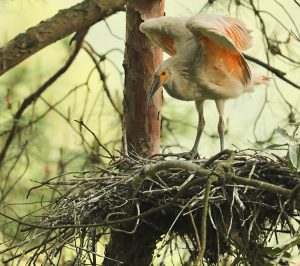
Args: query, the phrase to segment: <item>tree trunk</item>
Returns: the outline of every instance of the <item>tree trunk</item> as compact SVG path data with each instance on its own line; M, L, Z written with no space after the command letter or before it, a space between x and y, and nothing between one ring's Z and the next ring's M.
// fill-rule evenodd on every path
M107 247L106 253L106 257L110 258L112 259L105 259L103 266L114 266L118 265L123 266L147 266L151 265L154 250L155 250L157 239L160 237L154 229L142 223L133 234L128 234L120 232L112 232L110 242ZM127 228L129 230L133 229L135 224L131 224L131 229ZM119 263L115 261L119 261Z
M160 142L161 111L162 97L162 91L160 90L154 95L153 101L148 108L146 105L146 99L152 83L155 68L162 62L162 51L158 47L154 46L146 36L138 30L140 25L144 20L154 17L164 16L164 0L127 0L127 7L126 32L126 46L124 62L125 78L124 113L124 125L126 136L127 146L129 153L134 152L141 156L148 156L159 152ZM150 265L158 236L154 229L141 222L134 234L129 234L112 231L111 238L106 250L106 256L110 258L116 259L128 266L146 266ZM119 265L116 261L105 259L103 264L106 266ZM121 225L121 229L129 231L134 227L135 223L131 224Z
M155 68L162 62L162 53L161 49L154 45L144 34L139 31L139 26L143 21L153 17L163 16L164 12L164 0L128 0L127 4L126 35L126 46L124 62L125 78L124 115L124 126L126 133L127 146L129 153L133 151L142 156L148 156L159 152L160 142L161 111L162 97L162 91L160 90L153 96L153 103L148 108L146 105L146 98L149 92L151 86Z

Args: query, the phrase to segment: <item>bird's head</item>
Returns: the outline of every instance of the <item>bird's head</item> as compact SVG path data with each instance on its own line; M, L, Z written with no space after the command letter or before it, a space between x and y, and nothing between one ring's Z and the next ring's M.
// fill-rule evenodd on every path
M162 64L155 70L153 81L150 91L150 92L147 98L147 104L148 106L152 97L159 88L164 85L165 82L169 79L170 75L170 73L166 67Z

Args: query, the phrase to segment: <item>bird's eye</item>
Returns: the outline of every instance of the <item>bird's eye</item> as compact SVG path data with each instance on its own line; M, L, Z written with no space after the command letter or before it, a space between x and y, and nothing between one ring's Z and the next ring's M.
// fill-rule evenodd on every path
M165 75L167 73L163 72L162 71L162 75Z

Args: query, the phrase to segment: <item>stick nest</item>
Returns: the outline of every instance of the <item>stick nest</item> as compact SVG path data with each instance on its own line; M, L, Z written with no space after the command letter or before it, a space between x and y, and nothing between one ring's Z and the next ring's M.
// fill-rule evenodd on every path
M158 155L145 159L135 156L124 156L114 161L105 169L97 168L93 170L71 173L55 177L29 190L47 188L56 191L58 196L48 205L43 204L43 214L34 219L18 221L21 229L26 235L22 242L12 244L0 252L6 254L4 263L15 260L30 252L34 252L28 261L28 265L41 260L46 266L50 262L59 265L64 249L69 248L76 250L74 265L79 265L88 259L93 266L96 259L113 260L117 258L108 258L96 251L97 243L103 241L103 237L111 232L115 232L133 235L142 229L144 234L150 233L159 244L156 253L160 254L160 260L164 260L168 250L179 249L181 265L192 265L192 262L203 260L210 265L216 264L224 257L231 256L232 264L253 265L260 265L267 262L285 265L290 246L279 243L280 235L285 234L292 238L297 237L299 210L298 188L300 183L300 174L289 170L287 159L253 152L238 152L224 151L209 159L187 161L166 155ZM271 242L277 241L277 249L269 248ZM16 251L12 256L6 256L12 250Z

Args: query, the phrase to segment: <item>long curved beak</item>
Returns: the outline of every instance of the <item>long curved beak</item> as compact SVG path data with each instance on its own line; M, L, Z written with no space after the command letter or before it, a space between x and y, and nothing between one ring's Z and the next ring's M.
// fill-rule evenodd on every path
M158 76L154 76L154 79L149 93L147 97L147 106L149 106L150 102L152 97L155 93L160 87L160 78Z

